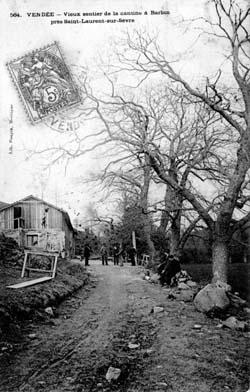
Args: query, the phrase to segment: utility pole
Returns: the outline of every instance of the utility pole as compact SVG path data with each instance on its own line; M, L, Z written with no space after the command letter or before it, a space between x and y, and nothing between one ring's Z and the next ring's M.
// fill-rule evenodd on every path
M135 231L132 231L132 244L136 251L136 242ZM135 262L137 265L137 254L135 254Z

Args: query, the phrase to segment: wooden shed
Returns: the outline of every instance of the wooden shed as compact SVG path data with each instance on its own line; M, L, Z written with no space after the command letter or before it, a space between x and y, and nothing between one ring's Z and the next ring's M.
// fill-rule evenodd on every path
M74 230L67 212L47 202L32 195L11 204L4 203L0 205L0 232L4 233L7 237L11 237L17 241L20 246L33 249L41 249L49 251L57 251L63 254L65 250L66 256L73 257L75 252Z

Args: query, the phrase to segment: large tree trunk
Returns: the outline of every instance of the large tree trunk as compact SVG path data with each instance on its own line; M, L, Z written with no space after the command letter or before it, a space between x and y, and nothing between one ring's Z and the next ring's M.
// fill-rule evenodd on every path
M213 282L220 281L227 283L228 273L228 242L224 239L220 238L214 239L212 246L212 250L213 272Z
M164 199L164 208L166 208L162 211L160 220L160 224L158 228L158 232L163 235L166 235L166 231L169 221L168 205L169 193L169 186L167 185L166 187Z
M179 247L180 243L180 225L176 224L176 222L174 222L171 226L170 243L170 253L173 254L180 256L179 255L180 251Z
M172 216L171 220L170 235L170 253L180 256L180 246L181 228L181 224L182 208L183 198L181 194L177 192L169 186L168 195L168 202L169 206L172 206L171 216ZM174 182L178 183L178 178L175 157L170 160L169 174L170 178L172 178Z
M149 253L150 257L150 259L153 259L155 254L155 249L153 241L151 239L151 224L149 219L147 215L146 217L144 214L143 221L143 229L145 238L147 245L147 252Z
M227 247L232 234L231 231L231 225L233 213L235 208L240 189L244 181L249 168L250 156L250 138L248 135L247 130L242 139L237 154L237 160L235 168L230 180L224 199L221 203L221 205L215 222L205 208L201 204L194 194L185 188L181 188L177 181L172 178L171 173L166 173L164 169L154 155L150 155L150 161L153 168L160 178L173 189L174 192L178 191L183 197L189 201L196 210L207 225L213 236L213 249L212 256L214 280L221 280L225 282L227 281L227 272L228 252Z
M231 224L232 220L233 212L235 208L240 189L244 181L247 172L249 167L250 138L246 132L241 140L241 144L237 152L237 161L235 169L230 181L226 194L223 201L214 226L213 241L212 251L213 273L213 281L221 280L222 281L227 282L228 251L228 246L232 236Z
M148 213L148 196L150 181L150 176L151 168L149 164L149 158L145 153L145 160L143 168L143 173L144 177L143 181L143 185L141 193L140 201L142 210L143 224L143 229L147 246L147 250L149 254L151 261L154 257L155 253L155 248L153 243L151 239L151 226L150 217Z

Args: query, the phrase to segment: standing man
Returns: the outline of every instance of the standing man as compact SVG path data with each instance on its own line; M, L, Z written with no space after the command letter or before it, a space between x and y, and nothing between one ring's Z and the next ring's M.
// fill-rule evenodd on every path
M102 261L102 265L108 265L108 255L107 250L105 245L102 245L101 249L100 250Z
M118 265L119 263L119 249L117 245L115 245L113 249L114 265Z
M121 244L120 247L118 257L118 261L120 266L123 266L124 261L125 257L125 252Z
M85 262L85 266L88 266L89 264L89 259L91 251L91 250L88 244L86 244L84 248L84 254Z

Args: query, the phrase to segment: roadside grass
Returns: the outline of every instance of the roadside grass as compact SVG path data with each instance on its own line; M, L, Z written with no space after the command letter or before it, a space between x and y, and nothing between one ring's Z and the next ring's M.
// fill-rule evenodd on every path
M235 292L239 292L240 296L245 299L250 303L250 264L240 263L235 264L229 264L229 278L228 282L232 287ZM206 284L211 282L212 276L212 264L182 264L182 268L186 270L192 277L196 281L202 284Z

